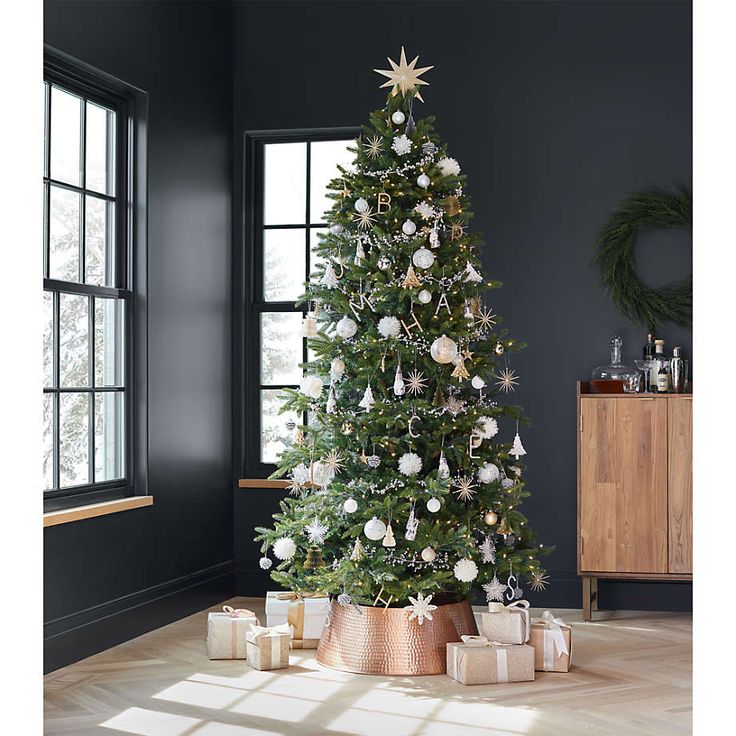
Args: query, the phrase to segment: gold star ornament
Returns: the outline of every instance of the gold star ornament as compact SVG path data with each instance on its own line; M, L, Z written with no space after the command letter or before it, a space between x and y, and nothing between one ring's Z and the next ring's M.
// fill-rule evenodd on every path
M379 86L382 88L391 87L391 95L394 96L400 91L405 96L408 91L416 90L416 98L423 102L421 95L418 89L419 85L427 85L429 83L419 78L422 74L432 69L432 66L416 68L416 64L418 60L418 55L413 59L411 63L407 63L404 47L402 45L400 59L400 63L396 64L392 59L388 58L388 61L392 68L391 70L374 69L375 72L387 77L388 81Z

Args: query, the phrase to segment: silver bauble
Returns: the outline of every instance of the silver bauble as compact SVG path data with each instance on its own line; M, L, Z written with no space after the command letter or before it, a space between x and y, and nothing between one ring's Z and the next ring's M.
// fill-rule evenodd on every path
M425 304L431 302L432 296L431 292L426 289L422 289L418 294L418 299L420 303Z
M364 524L364 533L367 538L376 541L381 539L385 536L387 529L386 524L375 516Z
M397 125L401 125L405 120L405 114L400 110L396 110L391 117L392 122Z
M432 344L430 350L431 357L437 362L441 364L445 364L452 363L457 354L457 344L450 338L443 334L441 337L436 339Z
M417 179L417 183L419 187L425 188L429 187L431 181L428 175L422 173Z
M426 269L430 268L433 265L435 258L434 254L429 250L423 246L413 253L412 260L415 266L419 268Z
M406 235L413 235L416 231L416 224L411 220L406 220L402 225L402 232Z

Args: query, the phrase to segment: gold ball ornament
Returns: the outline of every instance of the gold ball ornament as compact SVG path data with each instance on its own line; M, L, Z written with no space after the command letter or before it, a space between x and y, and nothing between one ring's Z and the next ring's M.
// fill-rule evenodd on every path
M496 524L498 521L498 517L496 513L492 511L489 511L484 514L483 518L483 522L487 525L491 526Z
M423 561L427 562L431 562L435 559L436 555L435 551L429 546L422 550L421 555Z

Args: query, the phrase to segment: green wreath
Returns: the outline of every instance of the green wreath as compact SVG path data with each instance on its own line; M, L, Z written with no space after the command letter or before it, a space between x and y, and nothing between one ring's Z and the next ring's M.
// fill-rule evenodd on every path
M597 262L600 267L603 280L613 300L634 324L644 324L650 331L665 322L671 322L688 328L692 321L692 275L680 282L656 290L647 286L637 277L634 264L634 246L637 234L643 230L685 228L692 230L692 202L690 193L683 187L674 192L652 189L628 195L613 213L599 234Z

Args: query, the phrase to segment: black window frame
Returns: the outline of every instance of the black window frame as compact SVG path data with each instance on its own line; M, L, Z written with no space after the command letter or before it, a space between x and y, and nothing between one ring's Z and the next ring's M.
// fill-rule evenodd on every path
M293 301L264 301L263 286L263 231L271 229L305 229L305 282L311 272L310 251L310 235L312 230L326 228L325 223L310 222L311 143L338 140L355 140L360 136L361 127L350 127L248 131L244 133L242 228L242 300L241 307L242 329L240 335L240 370L243 399L240 403L240 452L241 462L240 477L267 477L276 469L276 464L261 462L261 390L266 389L279 389L293 386L289 384L279 385L261 384L261 317L262 313L283 312L306 314L307 304L297 308ZM263 224L264 178L264 146L276 143L307 143L305 223L267 225ZM304 339L302 353L303 362L307 362L307 347Z
M50 160L49 140L44 155L44 228L43 289L51 293L55 316L54 339L55 388L44 387L44 392L58 396L67 392L96 394L122 390L124 397L124 478L61 488L58 482L58 450L54 466L54 490L44 491L44 512L132 496L148 494L147 339L147 155L148 93L45 44L44 51L44 81L51 85L116 112L115 188L113 197L86 190L83 172L78 187L52 180L47 167ZM88 387L66 388L59 385L58 306L61 293L88 296L92 307L94 297L113 297L123 303L124 382L122 387L98 387L91 380ZM49 279L49 196L51 184L81 194L80 233L80 272L85 277L84 248L84 202L87 193L104 200L115 201L115 282L111 287ZM88 426L89 461L94 479L94 429ZM60 419L57 400L53 441L58 448ZM90 327L94 327L94 313L90 310ZM94 332L89 333L89 343L94 344ZM86 159L82 156L82 168L86 170ZM47 103L45 126L49 124ZM89 368L91 376L94 371L93 361Z

